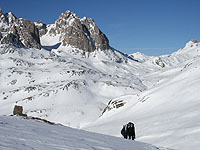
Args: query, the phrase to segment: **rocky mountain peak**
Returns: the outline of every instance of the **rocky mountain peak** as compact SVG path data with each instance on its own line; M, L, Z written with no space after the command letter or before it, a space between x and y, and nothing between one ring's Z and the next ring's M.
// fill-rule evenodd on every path
M50 34L50 36L56 36L58 35L63 46L70 46L83 50L87 52L92 52L97 49L104 50L105 50L110 48L108 38L101 31L94 22L95 21L91 18L85 18L87 17L80 18L74 13L70 11L65 11L67 12L62 13L52 26L49 31L48 34Z
M75 13L70 11L71 10L68 10L66 11L60 15L58 19L65 18L63 19L75 18L80 19Z
M67 12L62 13L55 22L54 26L50 29L49 33L52 35L54 35L61 34L61 38L63 38L64 34L63 36L63 31L65 34L65 30L70 26L74 26L80 24L79 22L80 18L74 13L69 11L65 11Z
M187 44L186 42L185 48L189 47L198 46L199 44L197 40L190 40Z
M8 44L13 45L17 47L21 47L34 48L40 49L41 47L39 35L39 32L36 26L31 21L21 18L17 18L14 14L10 12L5 14L4 15L1 9L0 14L0 37L0 43L3 44Z
M1 8L0 9L0 17L2 17L4 15Z
M74 21L77 22L81 19L74 13L68 10L68 11L65 12L60 15L58 19L57 19L55 23L57 27L62 27L64 26L60 26L58 25L70 26L75 25L73 23Z
M94 41L96 43L94 43L96 48L98 49L105 50L110 48L109 43L109 41L105 34L101 31L95 23L93 19L91 18L86 18L81 20L82 24L84 24L86 26L90 33L91 37Z
M198 42L197 40L191 40L191 42L195 43L199 43Z
M1 8L0 9L0 23L1 23L0 27L4 26L2 25L5 24L7 25L6 17L4 15Z
M40 37L46 34L47 32L47 25L42 23L42 22L43 21L39 20L35 22L34 23L36 27L37 27L39 31L39 35Z
M10 25L11 25L15 22L17 18L13 13L9 12L10 13L6 13L5 16L7 20L7 24Z

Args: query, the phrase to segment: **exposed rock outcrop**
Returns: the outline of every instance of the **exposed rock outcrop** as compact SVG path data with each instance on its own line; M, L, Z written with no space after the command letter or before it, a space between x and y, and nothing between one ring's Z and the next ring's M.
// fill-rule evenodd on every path
M1 7L0 9L0 23L8 24L7 23L6 19L3 13ZM1 30L0 29L0 31L1 31Z
M68 46L69 45L73 47L78 48L87 52L92 52L96 49L105 50L110 48L108 38L101 31L94 22L93 19L84 17L82 19L78 17L75 13L69 11L65 11L67 12L62 13L56 21L55 23L49 31L49 34L53 36L59 35L60 37L60 41L62 41L62 45L64 46Z
M35 22L34 23L36 27L37 27L39 31L39 35L40 37L46 34L47 32L47 25L42 23L42 22L43 21L39 20Z
M197 40L191 40L191 42L195 43L199 43L198 42Z
M196 40L191 40L187 43L186 44L184 48L189 48L190 47L191 48L199 45L199 42Z
M13 112L13 115L24 116L28 116L25 114L23 114L23 108L24 107L15 105Z
M152 62L152 63L159 66L163 68L165 67L165 65L161 58L159 57L155 57L151 60Z
M122 100L110 100L108 103L108 104L104 110L103 109L102 115L106 112L111 111L109 110L117 109L124 106L124 105L127 103Z
M2 44L11 44L15 46L16 47L23 47L24 46L22 42L21 42L19 38L21 38L17 35L19 34L15 34L9 33L7 35L6 33L4 37L2 37L2 41L0 37L1 43Z
M39 35L39 32L35 25L35 24L28 20L21 18L17 18L14 14L10 13L3 14L2 10L0 8L0 32L1 34L0 39L0 43L3 44L10 44L19 47L35 48L40 49L41 47Z
M105 50L110 48L109 43L109 41L105 34L102 32L101 31L94 22L95 21L91 18L87 18L85 16L82 20L81 18L81 22L86 26L90 33L92 39L94 40L96 48L98 49Z

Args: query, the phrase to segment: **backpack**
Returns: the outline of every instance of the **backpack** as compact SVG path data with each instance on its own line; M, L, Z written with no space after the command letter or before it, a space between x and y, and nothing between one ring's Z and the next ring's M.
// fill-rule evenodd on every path
M124 136L126 133L126 125L123 125L123 127L121 131L121 134Z

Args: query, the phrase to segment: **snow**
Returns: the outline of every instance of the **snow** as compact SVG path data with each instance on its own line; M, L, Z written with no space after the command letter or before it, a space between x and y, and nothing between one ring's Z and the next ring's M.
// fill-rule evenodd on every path
M141 84L137 88L133 88L135 84L139 84L140 83L136 77L129 71L124 72L123 63L117 67L115 60L119 59L115 53L109 53L109 57L102 52L97 52L88 56L88 57L79 53L75 54L69 52L61 46L58 50L59 57L51 52L44 50L36 51L33 49L18 49L12 54L1 55L1 63L2 67L1 78L1 93L0 97L5 101L1 101L1 105L6 106L1 108L0 114L4 115L8 115L12 113L12 110L15 104L24 106L24 110L28 115L41 117L69 126L80 128L96 120L100 116L102 111L106 106L108 100L118 96L138 92L145 89L145 86ZM117 76L123 76L126 74L131 74L131 76L126 78L120 78ZM115 69L120 67L123 69L115 75L116 71ZM113 55L112 60L108 59ZM84 58L80 58L81 54Z
M44 123L38 120L29 120L17 117L0 116L0 149L5 150L20 150L24 149L29 150L35 149L42 150L92 150L128 150L132 149L143 150L168 150L165 148L160 148L147 144L135 141L125 140L121 138L117 138L115 137L98 134L93 133L81 130L79 130L59 125L52 125Z
M136 95L120 97L115 99L123 100L126 104L118 109L113 109L108 111L93 123L83 128L91 131L95 131L109 135L120 136L118 132L120 130L120 126L122 122L126 123L132 121L135 123L136 129L137 140L153 144L159 146L165 146L177 149L186 150L192 149L193 150L198 150L200 146L199 140L200 138L200 121L199 117L200 111L200 101L199 96L200 80L199 76L200 72L200 68L199 65L200 61L199 57L196 56L191 58L188 65L188 61L182 62L177 66L163 69L153 74L148 76L151 80L153 77L160 78L158 83L147 90L140 93ZM110 123L117 128L111 128Z
M84 16L84 17L79 20L84 21L88 18Z
M200 123L199 125L200 106L199 95L200 81L199 77L200 71L200 44L190 41L185 47L170 55L165 55L157 57L152 56L150 57L139 53L133 54L134 58L130 59L119 52L112 50L103 51L97 50L92 53L88 53L70 46L64 46L60 45L60 35L55 36L47 34L41 37L41 42L43 46L42 50L8 47L1 45L0 52L0 115L11 115L14 105L22 105L26 114L33 116L44 118L57 123L76 128L114 136L121 137L120 132L122 125L130 121L134 121L136 128L136 140L152 144L158 146L167 147L175 149L187 150L191 149L196 150L200 147ZM49 149L53 138L49 139L50 143L44 139L44 135L49 132L45 130L37 135L38 141L35 136L30 141L26 141L28 135L19 141L14 138L13 142L17 141L20 150L25 143L19 142L32 142L39 146L46 143ZM113 144L117 142L118 146L110 147L110 144L102 145L98 144L99 138L94 143L96 149L125 149L119 146L124 145L120 138L114 138ZM103 113L110 100L115 101L123 101L124 105L118 108L110 104L110 110ZM65 141L59 140L54 142L55 148L71 149L75 144L68 143L69 148L65 147L58 147ZM92 149L92 145L87 147L87 143L80 148L75 146L76 149ZM4 145L5 139L1 136L2 141L0 145ZM27 133L33 133L28 128ZM81 139L75 141L81 144ZM22 119L15 119L18 121L25 121ZM62 134L60 139L65 139ZM5 122L11 120L9 119L5 119ZM41 126L36 124L37 128ZM161 61L164 65L160 65ZM102 139L106 138L102 135ZM53 25L48 26L53 28ZM131 148L128 145L127 149ZM124 141L129 143L131 141ZM69 137L66 137L69 141Z
M53 36L43 35L40 40L41 40L41 44L44 46L52 46L57 44L60 43L60 38L59 40L60 36L59 35Z
M2 22L0 22L0 26L1 28L5 28L5 29L10 27L6 24Z
M69 19L68 23L69 21L69 26L72 26L74 21L75 21L75 18L73 18Z
M129 56L136 60L141 61L139 62L144 62L148 60L148 58L149 60L151 56L148 56L143 54L139 52L135 52L137 53L130 54Z

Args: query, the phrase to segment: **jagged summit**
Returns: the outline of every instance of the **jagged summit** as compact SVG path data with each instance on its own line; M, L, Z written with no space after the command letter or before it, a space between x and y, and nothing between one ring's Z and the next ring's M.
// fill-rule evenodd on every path
M187 43L186 43L185 47L189 47L198 46L199 44L200 43L196 40L191 40Z
M17 47L23 47L40 49L41 47L39 35L39 31L38 30L32 22L26 19L20 18L18 18L12 13L11 12L4 14L0 8L0 44L6 44L13 45Z
M191 40L191 42L195 43L199 43L198 42L197 40Z
M109 42L108 38L106 36L98 27L94 22L93 18L85 18L87 17L80 18L74 13L68 10L60 15L54 24L48 25L42 23L42 21L32 22L26 19L18 18L11 12L4 14L0 8L0 44L10 44L19 47L35 48L40 49L41 47L40 38L44 37L49 37L55 41L59 42L63 46L75 48L88 52L92 52L96 50L105 50L110 49ZM48 40L50 39L46 38L48 42Z
M74 13L68 10L60 15L53 25L51 25L47 33L48 36L59 36L59 40L62 44L64 46L69 46L83 50L87 52L92 52L97 49L103 50L110 49L109 42L108 38L106 36L97 26L92 18L85 18L87 17L80 18Z

